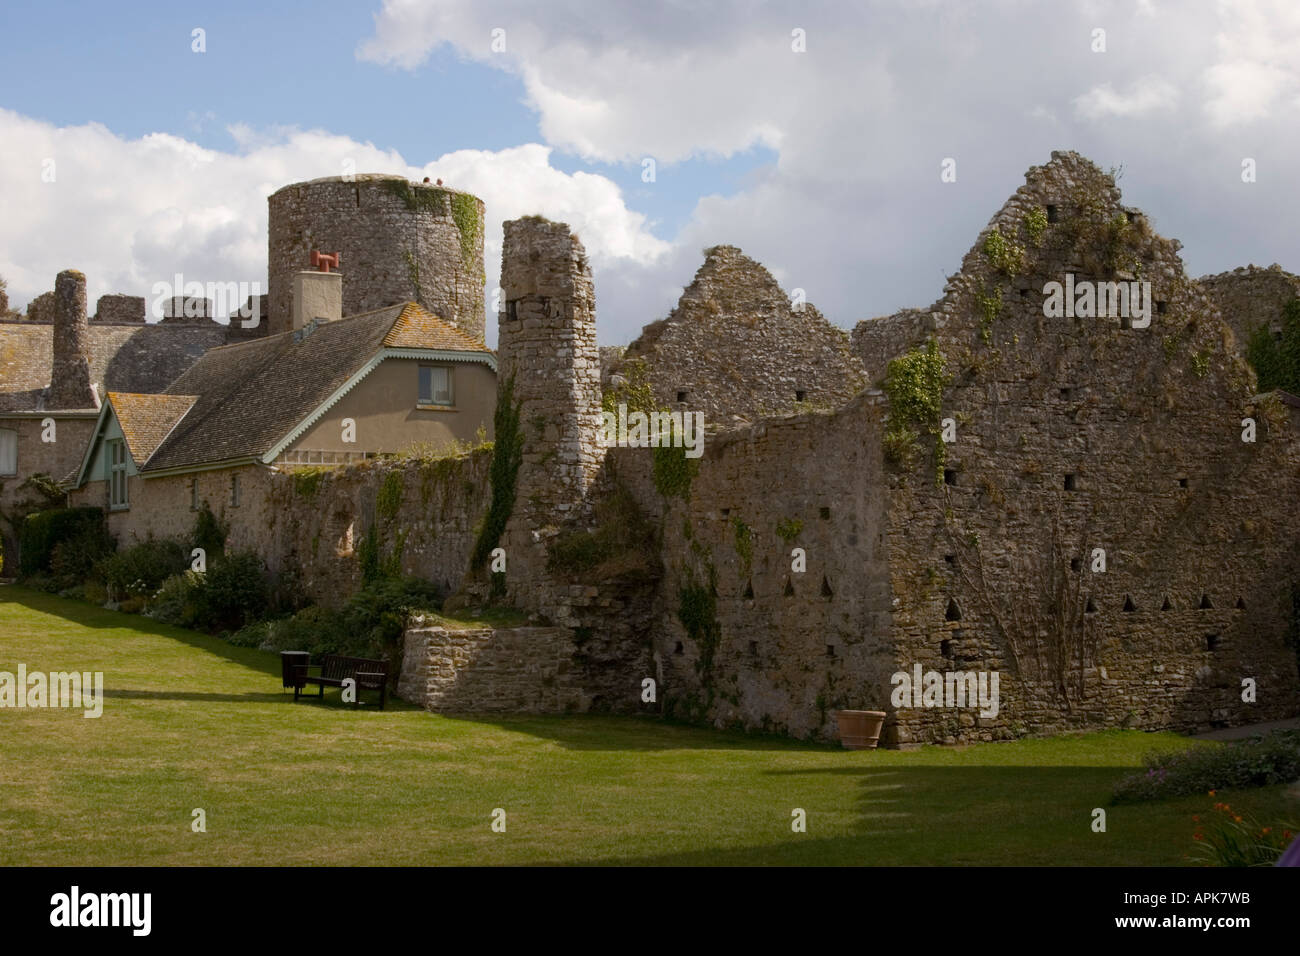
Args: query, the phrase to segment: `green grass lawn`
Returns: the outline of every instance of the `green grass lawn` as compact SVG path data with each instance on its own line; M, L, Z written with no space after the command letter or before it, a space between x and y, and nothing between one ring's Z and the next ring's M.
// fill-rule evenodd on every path
M104 716L85 720L79 710L0 710L0 862L7 864L511 864L556 863L718 864L1182 864L1191 844L1192 818L1212 801L1196 797L1135 806L1109 807L1112 783L1152 748L1178 744L1177 735L1123 732L907 752L855 752L767 737L742 736L643 719L590 716L461 719L432 715L397 702L388 711L342 706L336 693L296 705L280 688L278 657L150 621L11 586L0 586L0 671L104 671ZM1218 796L1268 817L1295 817L1298 808L1281 787ZM1108 833L1091 832L1091 811L1107 808ZM807 811L807 833L791 832L791 809ZM507 832L493 833L490 824L494 808L507 810ZM191 832L192 809L206 811L207 833Z

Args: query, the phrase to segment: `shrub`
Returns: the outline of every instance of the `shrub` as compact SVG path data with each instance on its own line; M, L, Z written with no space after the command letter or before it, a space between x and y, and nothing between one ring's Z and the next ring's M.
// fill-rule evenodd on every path
M203 549L207 558L211 559L223 553L228 530L221 524L205 501L197 513L192 538L194 546Z
M152 596L166 579L185 570L189 564L189 552L181 542L175 540L149 538L126 549L101 559L94 567L94 576L106 586L115 601L128 596Z
M254 552L246 551L220 556L210 565L193 590L192 597L195 607L194 624L209 631L236 630L266 614L270 604L270 586L265 568L260 557Z
M49 509L29 514L22 523L19 541L19 573L24 577L40 575L50 571L50 563L55 547L62 542L78 536L89 528L97 528L102 535L107 536L102 509L91 507Z
M150 616L165 623L183 627L194 627L198 611L196 592L202 586L203 575L190 570L167 577L155 594L149 612Z
M1278 731L1269 735L1223 746L1200 746L1173 752L1156 752L1144 758L1144 771L1121 778L1115 788L1113 802L1120 803L1167 798L1221 789L1265 786L1300 779L1300 733L1293 731Z
M102 522L84 522L75 533L54 545L49 562L51 575L64 589L82 585L93 576L96 563L114 552L114 543Z

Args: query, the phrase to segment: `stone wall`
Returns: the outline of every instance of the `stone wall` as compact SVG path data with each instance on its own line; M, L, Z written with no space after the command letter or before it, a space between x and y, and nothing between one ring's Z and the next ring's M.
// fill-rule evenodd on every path
M489 628L453 630L438 626L422 626L418 620L405 632L403 661L397 691L403 699L431 710L446 712L549 713L587 712L591 700L584 690L574 660L575 647L569 629L556 627Z
M658 406L704 413L706 423L721 427L815 407L829 408L842 404L865 384L862 368L849 349L848 335L825 320L811 303L794 305L769 272L734 246L719 246L706 250L706 260L668 318L649 324L611 372L632 377L631 363L643 361Z
M1282 312L1287 303L1300 295L1300 276L1285 271L1276 263L1266 268L1251 265L1215 275L1205 276L1197 280L1234 334L1237 346L1244 350L1252 330L1266 325L1275 333L1280 332Z
M890 360L922 342L937 328L937 314L928 309L905 309L892 315L860 321L851 332L851 347L864 367L869 382L876 383L883 379Z
M98 408L96 393L92 390L88 358L88 322L86 312L86 282L84 274L68 269L57 276L54 296L53 356L48 407L70 409Z
M1074 153L1053 154L1052 163L1034 169L969 252L940 304L935 339L951 379L942 395L942 416L954 420L956 438L937 467L928 436L915 463L890 470L888 539L890 588L895 597L893 639L904 669L920 662L927 670L998 670L1002 677L1002 711L992 721L942 708L905 710L890 717L895 741L987 739L1071 728L1119 726L1192 730L1290 716L1299 706L1295 650L1286 644L1297 543L1291 510L1300 488L1296 436L1281 405L1252 406L1253 378L1203 289L1184 275L1177 243L1154 235L1142 214L1124 207L1110 177ZM1045 317L1043 286L1068 274L1080 281L1149 280L1155 302L1150 328L1131 328L1121 319ZM992 230L1024 251L1017 268L999 268L989 251ZM1242 442L1242 418L1259 419L1259 442ZM1038 241L1029 226L1030 214L1052 209ZM1241 701L1243 678L1258 681L1258 703ZM1107 554L1104 573L1091 570L1098 547Z
M146 320L146 303L144 297L121 294L108 294L100 297L97 303L96 314L90 321L109 324L143 324Z
M481 341L485 338L483 241L484 205L478 198L447 188L421 185L397 176L367 174L350 178L332 177L286 186L269 196L269 323L272 334L290 330L291 276L310 267L310 252L341 253L339 269L343 277L343 313L346 317L412 300Z

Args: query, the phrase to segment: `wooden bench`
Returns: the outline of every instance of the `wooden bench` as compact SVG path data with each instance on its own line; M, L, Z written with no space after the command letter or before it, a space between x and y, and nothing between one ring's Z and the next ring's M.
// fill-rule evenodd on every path
M360 693L361 689L376 690L380 693L380 710L386 706L389 663L384 660L349 657L338 655L325 655L318 666L305 663L306 655L282 655L282 674L283 686L293 688L295 702L307 684L314 684L320 687L318 696L323 697L325 686L343 686L345 680L354 679L357 693L353 703L354 707L360 705ZM319 674L310 674L311 667L319 668Z

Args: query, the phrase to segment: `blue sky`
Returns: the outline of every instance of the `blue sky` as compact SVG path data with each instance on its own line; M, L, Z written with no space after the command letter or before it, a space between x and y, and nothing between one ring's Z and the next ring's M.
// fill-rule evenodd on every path
M580 0L323 0L311 3L40 3L6 10L0 76L0 270L17 307L48 288L62 267L86 271L91 294L140 293L177 271L203 281L265 281L265 197L279 185L345 171L435 175L486 200L489 291L499 268L500 221L533 212L571 223L592 256L601 344L624 343L670 310L711 244L737 244L839 325L931 303L999 206L1054 149L1076 149L1104 168L1122 165L1125 200L1150 214L1158 232L1183 241L1186 267L1193 276L1272 261L1300 272L1300 235L1293 229L1300 198L1300 6L1288 0L983 0L832 0L814 5L747 0L624 2ZM958 164L957 183L940 183L941 162L951 156ZM1239 168L1247 157L1258 164L1258 180L1243 184ZM658 161L656 181L642 183L641 158ZM205 29L206 53L191 52L193 28Z
M498 149L539 140L538 119L517 76L466 60L448 46L434 52L427 63L408 71L357 59L357 43L371 32L377 5L337 0L272 3L236 2L193 6L174 2L132 2L129 20L115 4L49 2L5 11L8 54L0 60L1 105L63 126L99 122L127 138L167 131L214 150L237 148L226 126L321 128L396 150L415 165L457 149ZM749 149L730 157L692 160L659 168L654 190L642 183L640 163L601 163L558 152L551 163L565 172L595 171L622 186L630 205L650 216L652 233L668 239L683 227L700 195L735 193L751 170L774 161L771 150ZM206 52L200 57L191 50L191 31L198 26L206 31Z

